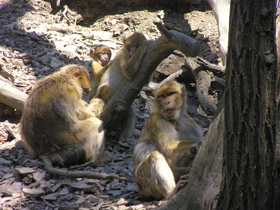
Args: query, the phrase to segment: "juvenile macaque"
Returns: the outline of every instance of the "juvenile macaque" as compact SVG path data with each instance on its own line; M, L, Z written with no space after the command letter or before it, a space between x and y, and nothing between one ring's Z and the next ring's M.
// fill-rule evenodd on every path
M108 46L102 45L96 45L94 49L90 49L89 55L92 57L93 61L91 67L92 67L91 84L92 89L89 93L88 96L88 100L90 100L95 96L97 88L100 82L102 76L105 72L108 67L109 62L111 58L111 50Z
M29 95L25 105L21 120L21 134L26 149L32 154L38 156L54 165L65 166L81 163L89 160L96 161L103 150L104 144L104 132L101 121L87 108L82 100L82 93L83 89L90 89L90 84L87 71L84 67L77 65L67 65L56 72L37 81Z
M177 192L178 188L176 184L180 177L182 175L187 173L203 139L202 130L199 126L186 112L185 97L185 88L180 84L174 81L170 81L161 84L155 94L154 102L155 108L155 113L152 113L146 122L141 135L134 149L134 158L133 162L134 166L134 177L138 188L139 194L143 197L158 199L168 198L172 195Z
M139 68L143 58L146 52L147 44L148 42L143 34L135 31L132 35L127 38L123 38L123 42L124 46L117 54L114 60L110 64L101 79L97 92L96 97L103 99L106 104L113 94L115 89L117 89L123 85L124 81L130 80L134 77L137 72Z
M102 99L98 98L93 98L89 103L88 108L94 115L95 117L100 118L100 116L102 112L105 105L104 101Z

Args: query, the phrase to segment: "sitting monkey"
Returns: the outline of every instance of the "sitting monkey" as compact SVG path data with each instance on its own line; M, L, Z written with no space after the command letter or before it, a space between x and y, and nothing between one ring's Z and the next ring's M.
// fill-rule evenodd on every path
M142 133L135 147L133 156L134 172L134 177L138 188L139 194L143 197L158 199L168 198L177 191L176 183L182 174L180 172L188 172L192 162L200 146L203 137L202 130L192 118L186 113L185 97L185 88L180 84L175 81L170 81L160 85L155 93L154 103L155 107L155 112L150 115L143 128Z
M82 93L83 89L90 89L90 83L88 79L88 72L84 67L77 65L69 65L62 67L59 71L45 77L37 81L29 95L25 104L21 120L21 133L25 148L32 154L48 160L53 164L62 166L80 163L87 161L87 160L96 161L103 150L104 144L104 132L101 121L86 107L85 103L82 99Z

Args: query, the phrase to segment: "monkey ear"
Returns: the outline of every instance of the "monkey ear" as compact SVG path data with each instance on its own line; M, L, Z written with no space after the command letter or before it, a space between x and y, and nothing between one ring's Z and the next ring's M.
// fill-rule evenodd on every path
M81 76L81 71L80 70L76 70L74 73L74 76L77 78Z
M92 58L94 56L95 50L91 48L90 49L89 54Z
M123 37L123 43L125 43L127 39L126 37Z

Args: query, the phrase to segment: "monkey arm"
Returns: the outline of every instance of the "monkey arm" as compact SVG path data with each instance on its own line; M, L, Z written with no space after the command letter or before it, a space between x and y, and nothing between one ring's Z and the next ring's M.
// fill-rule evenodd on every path
M99 83L100 83L100 80L102 76L108 67L108 64L107 64L103 66L96 61L93 61L92 64L92 76L95 81Z
M97 82L100 83L101 78L107 69L108 68L108 64L107 64L102 67L102 68L95 72L95 77Z
M201 143L196 141L190 140L185 140L181 141L177 140L174 140L169 142L168 143L165 149L162 151L168 162L171 168L182 167L188 167L195 156L199 148L200 144Z
M124 73L126 78L131 80L138 71L141 64L145 55L147 50L148 42L142 44L131 57L128 62L126 66L125 65Z
M78 103L77 115L79 120L82 120L94 117L96 116L85 106L86 102L82 100L81 100L79 104Z

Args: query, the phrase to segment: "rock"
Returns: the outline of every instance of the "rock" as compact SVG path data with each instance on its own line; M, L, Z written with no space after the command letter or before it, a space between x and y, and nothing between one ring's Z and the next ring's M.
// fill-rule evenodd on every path
M32 189L25 187L22 189L23 192L28 195L33 197L37 197L45 193L45 191L43 189L39 188L35 189L37 188L32 188Z
M36 172L35 169L26 167L16 167L15 170L21 174L26 175L24 174L28 174Z
M56 58L57 57L53 57L52 56L50 65L52 69L57 70L61 67L65 65L65 63L64 63Z

